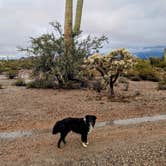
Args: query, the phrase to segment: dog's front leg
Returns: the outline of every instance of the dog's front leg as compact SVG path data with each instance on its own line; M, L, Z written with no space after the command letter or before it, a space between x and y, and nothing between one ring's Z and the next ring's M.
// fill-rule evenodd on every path
M87 134L82 134L81 137L81 139L83 147L87 147Z

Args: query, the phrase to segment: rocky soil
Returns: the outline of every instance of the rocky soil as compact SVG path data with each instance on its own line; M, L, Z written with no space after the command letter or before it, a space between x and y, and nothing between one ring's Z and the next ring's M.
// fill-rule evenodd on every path
M66 166L119 166L137 165L140 166L144 165L149 166L164 166L166 162L166 123L162 121L157 123L146 123L132 126L118 127L107 126L107 127L97 129L92 132L89 136L89 144L87 148L83 148L80 141L80 137L76 134L72 133L67 136L67 144L60 149L57 148L56 145L59 135L54 136L50 133L37 135L36 136L19 138L12 140L0 140L0 157L1 165L6 166L27 166L31 165L36 166L53 166L57 165Z
M119 166L124 165L145 165L164 166L166 162L166 125L165 121L159 121L161 122L146 123L121 127L115 126L108 126L96 129L89 136L90 145L86 149L81 146L80 137L73 133L68 135L67 139L68 143L61 150L57 149L56 145L59 135L53 136L49 133L46 133L25 137L13 139L0 139L0 166L17 166L32 165L36 166L41 165L45 166L60 165L68 166L77 165L87 166L96 165L115 165ZM23 87L10 86L12 82L2 77L0 79L0 84L2 84L4 89L0 89L0 132L37 129L41 130L46 129L51 129L55 121L68 116L81 117L87 114L94 114L98 117L97 121L108 121L118 119L166 114L166 91L157 91L157 83L149 82L130 82L129 91L123 92L117 88L117 93L125 97L115 101L111 101L104 96L104 92L100 95L93 91L87 90L45 90L27 89Z

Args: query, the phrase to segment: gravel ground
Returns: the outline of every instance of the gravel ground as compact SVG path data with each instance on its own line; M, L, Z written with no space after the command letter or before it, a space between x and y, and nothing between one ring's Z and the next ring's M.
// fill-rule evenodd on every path
M9 80L0 80L0 84L1 83L5 85L4 89L0 90L0 131L30 130L34 128L38 129L49 128L55 123L55 121L65 117L73 116L74 117L81 117L87 114L94 114L98 117L97 121L107 121L119 119L124 119L136 117L149 116L161 114L166 114L166 91L157 91L157 83L149 82L130 82L129 91L124 93L124 95L132 96L139 92L140 95L133 98L128 97L126 102L122 101L116 102L112 102L105 97L100 98L98 94L93 91L83 90L47 90L25 89L24 87L20 87L8 86L10 82ZM119 92L118 90L115 92Z
M80 141L80 136L73 133L68 135L67 139L68 143L61 150L57 149L56 145L59 135L54 136L49 133L44 133L28 137L23 137L15 139L0 139L0 166L57 166L61 165L64 166L89 166L94 165L99 166L115 165L119 166L123 165L128 166L142 165L149 166L164 166L166 162L166 125L165 121L159 121L161 122L146 123L121 127L115 126L108 126L96 129L89 136L89 144L88 148L82 148ZM23 87L18 87L10 86L11 82L2 78L0 81L4 88L0 90L0 132L24 130L31 130L36 129L41 130L50 128L51 129L55 121L68 116L81 117L87 114L94 114L98 117L97 121L108 121L112 120L166 114L166 91L157 91L157 83L149 82L130 82L129 91L122 94L130 96L122 101L113 102L107 99L102 92L102 97L93 91L85 90L46 90L26 89ZM117 89L116 93L122 93L118 88ZM135 94L140 94L132 98Z
M89 144L88 148L83 148L81 145L79 136L73 133L69 134L67 137L67 144L60 149L57 148L56 145L59 135L53 136L50 134L43 134L31 137L26 137L20 138L13 140L1 140L0 145L0 157L1 165L6 166L30 166L28 165L37 166L51 166L55 165L68 166L102 166L113 166L111 165L120 166L136 165L143 166L141 165L152 166L164 166L166 162L166 125L165 120L157 123L147 123L136 125L120 127L115 127L109 126L102 128L97 129L89 135Z

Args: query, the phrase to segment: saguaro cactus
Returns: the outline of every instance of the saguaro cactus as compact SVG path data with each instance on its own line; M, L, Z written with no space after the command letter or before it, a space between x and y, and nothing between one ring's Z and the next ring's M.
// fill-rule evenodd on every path
M77 34L80 30L81 22L82 14L83 4L83 0L77 0L77 4L76 13L75 19L74 32L75 33Z
M66 3L65 16L64 32L64 38L65 48L65 52L67 52L72 46L73 37L72 36L72 23L73 7L73 0L66 0Z

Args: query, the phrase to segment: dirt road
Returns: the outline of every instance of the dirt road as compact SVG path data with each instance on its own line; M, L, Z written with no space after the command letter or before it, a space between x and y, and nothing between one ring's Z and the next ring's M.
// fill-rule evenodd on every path
M94 130L89 136L90 145L86 149L81 146L80 137L73 133L67 136L68 143L61 150L57 149L56 144L58 139L58 135L54 136L49 133L45 133L29 137L25 137L14 139L0 139L0 166L30 166L52 166L59 165L80 166L78 165L87 166L95 165L102 166L113 165L117 166L126 165L145 165L164 166L166 162L166 121L158 121L160 122L146 123L134 125L129 125L122 127L108 126ZM166 95L165 91L157 91L157 83L147 82L131 82L129 89L128 94L132 94L139 90L139 94L136 98L131 98L126 102L111 102L105 98L100 99L95 92L84 90L36 90L10 86L10 82L7 80L0 80L0 83L4 85L4 89L0 90L0 132L10 131L40 129L41 130L50 128L51 129L56 120L69 116L74 116L81 117L87 114L94 114L98 117L97 121L108 121L118 119L123 119L137 117L166 114Z
M97 129L89 135L89 144L88 148L84 148L81 146L80 137L73 133L69 134L67 138L67 144L60 149L57 148L56 145L59 135L53 136L52 137L51 133L45 134L35 135L37 136L19 138L12 140L0 140L0 160L2 166L27 166L31 165L36 166L52 166L56 165L73 166L71 165L78 166L80 165L85 166L98 165L109 166L113 165L117 166L126 165L145 165L164 166L166 162L166 125L165 120L157 123L148 123L131 126L119 127L111 127L109 126L102 128Z

